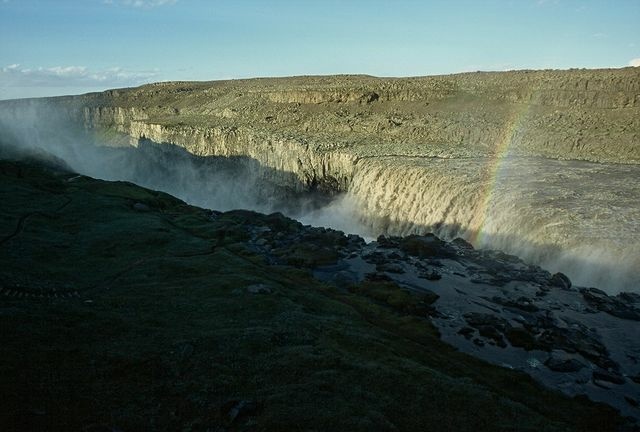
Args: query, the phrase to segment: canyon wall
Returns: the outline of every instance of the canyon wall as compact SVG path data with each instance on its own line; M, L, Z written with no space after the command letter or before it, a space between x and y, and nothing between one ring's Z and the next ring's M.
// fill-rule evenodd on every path
M345 195L351 214L361 222L365 235L435 232L447 238L462 236L478 246L498 247L560 271L560 265L577 269L571 273L577 277L590 265L594 274L615 273L620 287L640 286L635 268L640 268L640 232L637 225L640 213L640 68L601 70L482 72L443 76L407 78L376 78L368 76L299 77L203 82L167 82L74 97L50 98L45 103L110 145L138 144L142 140L175 145L197 156L247 157L258 162L272 182L282 182L285 188ZM24 106L25 101L3 102L0 107ZM583 283L595 280L590 275Z

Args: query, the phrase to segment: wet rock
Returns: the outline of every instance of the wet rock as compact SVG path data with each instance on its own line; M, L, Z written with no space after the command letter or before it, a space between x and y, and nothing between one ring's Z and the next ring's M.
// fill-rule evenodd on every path
M507 339L512 346L525 349L527 351L535 350L537 346L535 338L526 328L522 327L512 327L505 330L505 335Z
M483 284L497 286L503 286L514 279L506 275L495 272L482 272L475 275L471 280L472 283L479 284Z
M506 344L503 337L503 334L509 326L508 321L490 314L486 314L473 312L463 315L469 326L477 329L480 335L493 341L497 345L504 348Z
M434 269L429 270L418 273L418 277L428 280L433 281L439 280L443 277L442 276L439 272Z
M397 261L404 260L404 257L397 252L395 251L387 255L387 258L391 260L395 260Z
M465 319L470 326L477 328L480 326L488 326L493 327L501 331L505 331L508 325L509 326L508 322L504 319L491 314L480 313L476 312L470 312L463 315Z
M516 309L528 312L537 312L539 309L531 300L525 297L520 297L514 300L512 299L508 299L501 297L493 296L490 301L494 303L499 304L505 307L512 309Z
M458 332L458 334L462 335L464 337L468 340L470 340L475 332L475 331L473 328L465 326L466 327L462 327Z
M638 408L640 405L640 403L635 399L627 395L625 395L624 398L627 403L633 407Z
M393 281L393 279L386 274L384 273L377 272L373 272L371 273L367 273L365 276L365 280L372 281Z
M591 307L599 311L604 312L616 317L627 320L640 321L640 310L632 305L620 300L622 298L630 299L630 295L623 297L610 297L604 292L596 288L585 288L580 290L583 297Z
M574 358L569 357L565 354L561 354L554 352L544 363L549 369L555 372L560 372L565 373L576 372L580 370L585 367L585 364Z
M552 275L549 281L549 285L555 287L557 287L563 289L567 289L567 290L571 288L572 284L570 280L567 276L562 273L559 272Z
M425 258L435 257L440 258L451 258L457 255L455 251L451 245L432 234L428 234L423 236L412 235L402 238L400 242L400 249L410 255Z
M451 244L461 250L471 251L475 250L472 244L463 239L458 237L451 241Z
M474 344L480 347L484 347L485 346L485 342L482 340L477 338L473 340L473 342Z
M614 372L597 370L592 372L592 376L594 383L597 381L603 381L617 385L621 385L625 383L624 377L619 374Z
M387 236L381 235L377 238L376 242L377 242L379 247L382 248L398 248L402 239L401 237L393 236Z
M623 292L617 295L617 296L620 300L626 304L631 305L640 305L640 294L635 293Z
M536 290L535 296L539 298L544 297L548 295L550 290L547 288L540 287L540 288L537 292Z
M421 301L422 302L428 305L431 305L437 301L440 297L439 295L432 291L427 289L422 289L418 295Z
M395 263L391 263L387 262L387 263L378 264L375 269L380 272L385 272L399 274L405 273L405 271L401 264Z
M556 349L565 351L571 353L578 353L602 368L617 368L617 365L608 356L607 348L598 340L597 334L583 327L573 328L561 328L549 326L537 337L537 349L549 351Z
M386 255L381 252L376 251L371 253L362 256L362 257L365 261L369 263L378 265L379 264L384 264L388 261Z

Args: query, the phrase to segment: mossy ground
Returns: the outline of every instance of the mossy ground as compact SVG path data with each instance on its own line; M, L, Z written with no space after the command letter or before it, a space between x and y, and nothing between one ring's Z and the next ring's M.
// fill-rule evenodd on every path
M0 391L0 425L7 430L201 430L498 431L615 430L621 420L610 408L546 391L522 374L493 366L457 352L441 342L428 320L411 313L418 303L388 286L361 286L345 293L314 280L308 270L291 266L269 266L245 247L248 227L274 223L268 216L229 213L212 217L210 212L187 205L167 195L119 182L110 183L15 162L0 162L0 279L5 295L0 296ZM251 401L258 405L231 420L229 409L238 401ZM246 287L259 283L268 286L270 294L251 294Z

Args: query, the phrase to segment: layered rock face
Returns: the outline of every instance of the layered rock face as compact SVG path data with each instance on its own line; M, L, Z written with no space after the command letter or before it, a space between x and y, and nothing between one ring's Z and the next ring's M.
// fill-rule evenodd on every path
M311 77L226 81L203 83L162 83L83 97L85 121L92 127L114 127L135 137L142 136L176 140L181 136L200 141L190 144L195 152L206 153L252 151L258 155L257 146L303 154L298 148L311 149L316 153L345 153L357 157L391 155L434 157L458 157L494 154L504 142L517 154L601 162L640 163L640 72L634 68L616 70L528 71L493 73L477 73L419 78L383 79L363 76ZM282 164L282 168L300 172L301 178L308 174L304 158L301 167L277 160L273 154L262 155L265 164Z
M577 283L600 286L611 291L634 290L638 280L640 233L636 224L640 217L640 187L634 179L640 178L640 68L627 68L613 70L523 71L395 79L364 76L305 77L207 82L172 82L53 100L54 105L109 141L125 137L134 146L142 139L177 145L198 156L248 157L258 162L272 181L294 190L315 190L332 194L344 192L352 216L360 222L362 235L426 233L431 230L446 238L461 236L478 246L500 248L557 271L566 271Z

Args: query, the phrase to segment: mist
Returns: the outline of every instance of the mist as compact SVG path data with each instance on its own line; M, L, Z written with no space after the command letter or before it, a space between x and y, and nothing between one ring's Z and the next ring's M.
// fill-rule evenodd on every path
M434 233L447 240L459 237L471 240L474 234L469 228L478 201L473 182L440 178L433 171L423 185L416 186L416 179L406 175L406 185L395 181L393 191L377 169L361 169L347 192L332 196L308 190L295 174L271 169L248 157L194 156L179 146L142 139L133 143L123 134L106 135L87 129L67 112L41 99L0 104L0 158L35 157L84 175L106 180L129 181L144 187L169 193L192 205L215 210L247 209L265 213L280 212L305 224L328 227L359 235L369 242L379 235L400 235ZM584 199L573 208L567 207L569 201L554 179L554 168L544 165L545 173L536 164L525 167L513 166L513 173L523 178L543 178L543 182L528 181L510 189L498 190L487 215L487 234L477 247L503 250L549 270L565 272L577 285L599 287L610 293L622 291L638 291L638 244L633 240L637 235L637 210L631 202L614 201L608 192L612 176L606 172L598 174L592 166L587 174L595 179L589 187L597 192L584 191ZM631 173L624 171L617 180L620 197L624 196L623 185ZM565 164L562 168L564 173L582 170ZM401 200L420 204L407 207ZM612 203L618 206L611 212ZM631 175L637 171L632 166Z
M0 158L36 158L84 175L104 180L132 182L141 186L171 194L192 205L220 211L244 209L267 213L279 212L310 225L329 226L347 232L365 233L364 226L358 222L355 210L346 206L343 195L329 196L308 190L293 173L277 172L248 157L200 157L192 155L182 148L168 143L157 143L142 138L132 145L124 135L104 137L85 128L74 119L46 101L29 100L0 105Z

